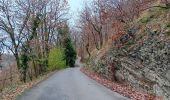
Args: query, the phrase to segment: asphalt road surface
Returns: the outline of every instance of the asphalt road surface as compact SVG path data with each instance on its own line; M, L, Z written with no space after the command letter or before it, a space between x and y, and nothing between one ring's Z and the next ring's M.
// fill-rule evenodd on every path
M70 68L57 72L53 75L44 81L40 83L36 86L29 90L23 93L17 100L130 100L127 98L122 96L117 93L113 92L110 90L101 85L95 81L91 79L85 75L80 71L80 68Z

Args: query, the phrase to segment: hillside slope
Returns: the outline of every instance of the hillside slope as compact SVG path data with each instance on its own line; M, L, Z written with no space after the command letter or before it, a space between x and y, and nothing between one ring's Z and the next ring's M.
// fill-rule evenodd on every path
M157 7L153 7L143 12L139 18L135 20L127 26L127 34L121 37L119 46L111 45L109 46L109 50L104 50L107 48L104 48L101 50L93 54L89 59L87 66L88 67L93 70L104 76L105 78L122 83L131 85L132 86L139 90L145 91L145 92L158 95L158 96L162 96L165 100L170 100L170 10L169 8ZM134 37L129 37L131 36L128 34L130 34Z

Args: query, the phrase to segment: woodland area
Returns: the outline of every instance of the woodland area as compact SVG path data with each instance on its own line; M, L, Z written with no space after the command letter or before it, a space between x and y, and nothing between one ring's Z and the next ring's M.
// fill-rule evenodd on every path
M81 57L81 61L85 64L85 67L101 75L106 79L123 84L127 84L132 86L149 94L160 96L166 100L170 100L170 65L170 57L169 59L170 51L170 38L169 40L170 32L170 0L98 0L84 1L83 9L79 12L78 21L77 19L74 27L69 24L70 17L69 16L69 5L67 0L16 0L12 1L8 0L0 0L0 56L1 56L7 53L15 57L15 62L12 66L16 66L16 69L19 74L20 81L25 82L29 81L48 72L68 67L74 67L77 56ZM1 71L2 70L3 66L1 66Z
M10 76L11 83L14 80L17 80L18 75L20 81L23 82L31 81L39 76L51 71L58 69L66 68L67 66L74 67L76 56L75 46L73 45L71 33L68 22L69 16L68 18L69 6L67 0L9 0L0 0L0 42L1 70L5 72L1 72L0 76L1 76L0 82L2 86L0 89L4 88L4 85L9 83L6 83L8 79L4 79ZM11 66L2 64L10 59L4 59L5 54L8 57L12 56L16 59ZM10 67L5 69L4 67ZM13 61L8 61L11 62Z

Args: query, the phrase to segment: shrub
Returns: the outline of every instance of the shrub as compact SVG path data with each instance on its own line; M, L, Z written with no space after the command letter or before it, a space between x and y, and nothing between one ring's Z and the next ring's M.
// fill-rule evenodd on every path
M49 71L53 71L53 70L66 68L66 61L64 59L64 49L59 48L55 48L51 50L50 51L48 61L49 61L48 65L49 63L48 69Z

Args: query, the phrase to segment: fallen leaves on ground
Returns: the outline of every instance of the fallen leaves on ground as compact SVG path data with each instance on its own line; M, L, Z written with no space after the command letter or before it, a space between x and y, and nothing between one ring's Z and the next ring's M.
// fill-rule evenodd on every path
M32 81L26 83L22 83L12 86L9 87L3 90L1 94L0 100L2 99L3 100L14 100L18 97L17 96L21 95L24 91L36 85L53 74L55 72L51 72L53 73L50 73L46 75L40 76L39 78L35 79Z
M81 71L88 76L94 80L95 80L99 83L112 90L115 92L116 92L122 95L131 99L132 100L164 100L160 97L159 97L145 93L141 91L138 91L133 88L130 86L125 85L114 82L113 82L102 77L98 74L92 71L87 69L88 68L81 68Z

